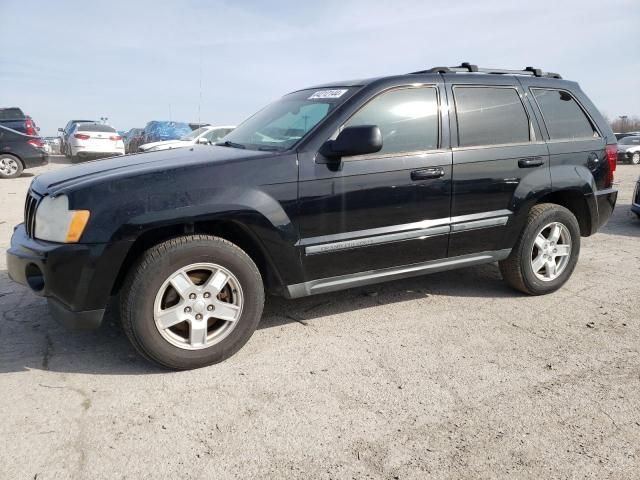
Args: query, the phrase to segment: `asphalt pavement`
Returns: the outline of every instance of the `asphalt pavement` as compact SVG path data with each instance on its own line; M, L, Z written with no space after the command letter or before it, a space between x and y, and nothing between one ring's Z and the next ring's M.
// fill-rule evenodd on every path
M25 172L18 180L0 180L0 407L0 479L302 478L306 479L381 478L639 478L640 455L640 221L629 212L632 190L640 168L621 164L617 171L620 193L615 214L601 233L583 240L580 260L571 280L558 293L532 298L508 289L494 264L291 301L268 297L263 322L248 344L230 360L212 367L180 373L162 371L139 358L125 338L113 313L96 332L70 332L57 325L48 313L45 301L7 279L5 253L13 226L22 221L24 197L33 174L68 166L63 157L53 157L51 165Z

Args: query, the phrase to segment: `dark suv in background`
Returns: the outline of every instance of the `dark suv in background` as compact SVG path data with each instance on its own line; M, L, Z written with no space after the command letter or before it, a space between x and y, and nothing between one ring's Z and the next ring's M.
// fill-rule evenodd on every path
M197 146L95 162L43 174L33 181L25 203L25 222L16 228L7 254L10 277L47 297L54 317L70 326L98 327L109 299L119 292L121 318L125 332L140 354L168 368L185 369L216 363L232 355L249 339L261 318L265 291L293 298L416 275L497 261L506 283L532 296L553 292L567 282L578 260L581 236L593 235L610 217L618 195L612 184L617 154L615 136L601 114L576 83L531 67L521 71L483 69L464 63L458 67L439 67L403 75L330 84L291 92L248 119L214 147Z
M37 136L40 129L36 125L32 118L24 113L19 107L8 107L6 108L0 108L0 126L6 127L29 136Z

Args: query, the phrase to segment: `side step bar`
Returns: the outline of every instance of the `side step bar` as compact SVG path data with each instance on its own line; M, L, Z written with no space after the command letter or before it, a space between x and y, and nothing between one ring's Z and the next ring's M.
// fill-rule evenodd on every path
M313 280L285 287L285 297L290 298L296 298L335 291L393 280L405 278L470 266L501 261L509 256L511 249L504 249L496 251L489 251L449 258L435 260L396 267L388 268Z

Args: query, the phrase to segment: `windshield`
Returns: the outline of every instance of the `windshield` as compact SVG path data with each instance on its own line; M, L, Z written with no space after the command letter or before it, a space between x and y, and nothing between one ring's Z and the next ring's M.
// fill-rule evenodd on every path
M180 140L185 141L195 140L199 135L207 131L209 127L201 127L184 136L180 138Z
M285 150L290 148L299 141L322 120L340 104L348 98L351 88L334 88L332 89L315 89L296 92L285 96L261 110L251 117L222 139L221 145L233 146L257 150Z
M618 141L619 144L624 145L640 145L640 136L634 136L628 136Z

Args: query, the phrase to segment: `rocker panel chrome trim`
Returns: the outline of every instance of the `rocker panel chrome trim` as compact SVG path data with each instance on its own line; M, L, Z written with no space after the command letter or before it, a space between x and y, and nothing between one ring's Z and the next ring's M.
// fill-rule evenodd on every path
M449 258L389 268L314 280L302 283L287 286L285 290L287 298L295 298L334 291L393 280L469 266L495 262L507 258L512 249L504 249L495 251L489 251Z

